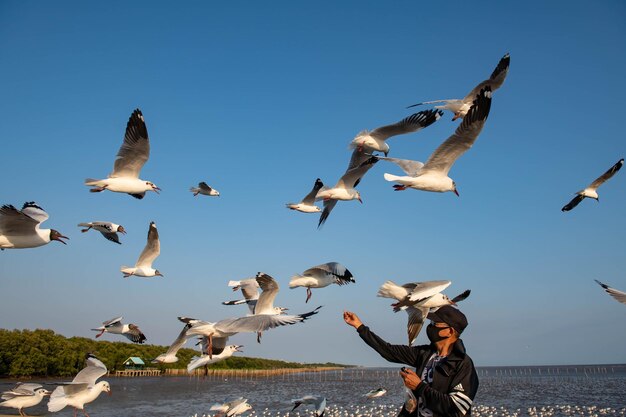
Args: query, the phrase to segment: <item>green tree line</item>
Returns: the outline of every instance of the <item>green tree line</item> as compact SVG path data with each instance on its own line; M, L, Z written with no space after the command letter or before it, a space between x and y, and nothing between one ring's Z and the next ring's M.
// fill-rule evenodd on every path
M178 353L179 362L172 364L151 364L150 361L167 350L168 346L142 345L120 342L98 341L92 339L77 337L67 338L50 330L10 330L0 329L0 377L64 377L73 376L84 367L86 355L90 353L97 357L112 371L124 369L123 362L131 356L142 358L148 366L164 370L168 368L185 368L193 356L199 356L199 351L183 348ZM345 366L331 363L321 364L317 363L309 364L237 356L233 357L209 366L209 369L266 369L335 366Z

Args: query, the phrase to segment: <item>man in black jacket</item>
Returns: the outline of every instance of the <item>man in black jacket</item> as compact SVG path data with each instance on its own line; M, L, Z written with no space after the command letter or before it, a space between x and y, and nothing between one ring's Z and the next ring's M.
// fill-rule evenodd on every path
M427 327L426 331L431 344L419 346L392 345L375 334L352 312L344 311L344 321L355 328L363 340L389 362L406 364L415 367L416 371L403 367L400 373L405 385L413 394L417 400L417 407L413 410L405 404L398 416L427 417L470 416L472 403L478 388L478 378L472 361L466 352L462 341L459 337L467 325L467 320L464 314L453 306L443 306L426 317L432 321Z

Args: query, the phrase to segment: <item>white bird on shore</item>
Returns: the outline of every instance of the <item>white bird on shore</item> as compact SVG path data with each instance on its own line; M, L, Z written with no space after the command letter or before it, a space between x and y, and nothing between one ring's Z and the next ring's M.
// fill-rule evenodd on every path
M80 371L75 377L71 383L57 387L52 393L48 405L48 411L53 412L57 412L69 405L75 408L74 416L78 410L82 410L85 416L90 417L84 409L85 404L91 403L99 396L101 392L106 392L111 395L110 384L106 381L95 382L101 377L107 374L107 368L100 360L90 355L86 360L87 366Z
M455 183L447 174L456 160L472 146L482 130L489 113L491 105L491 91L488 86L480 91L468 113L456 130L454 134L445 141L431 154L426 163L419 167L420 162L414 161L413 167L418 170L407 176L398 176L386 173L384 175L385 180L399 183L393 186L396 191L412 188L419 190L435 192L444 192L451 191L459 195ZM406 164L400 167L405 169Z
M607 285L597 280L595 280L604 290L616 300L622 304L626 304L626 292L623 292L610 287Z
M41 384L33 383L18 383L15 387L8 391L3 392L0 395L0 399L3 400L0 404L0 406L12 408L16 408L21 416L28 416L22 409L34 406L40 403L46 395L50 395L50 391L43 388Z
M356 282L351 272L344 266L337 262L329 262L306 269L302 274L295 274L291 279L289 285L291 289L299 287L306 287L306 298L305 303L308 302L312 295L311 288L321 288L326 287L332 284L343 285Z
M224 347L222 351L218 353L215 351L211 358L211 356L207 354L203 354L201 357L195 356L193 357L187 367L188 373L192 373L196 369L203 366L219 362L228 358L232 356L236 352L243 352L239 349L244 346L238 345L229 345ZM217 348L214 344L213 349Z
M187 333L192 324L187 323L177 337L172 343L168 349L165 354L161 354L151 361L153 363L176 363L178 360L177 353L187 341L189 337Z
M113 170L106 179L99 180L90 178L85 180L85 185L95 187L90 189L91 192L100 192L107 190L115 192L126 193L138 199L144 198L146 191L153 191L157 193L161 189L150 181L146 181L139 178L140 171L149 158L150 150L150 144L144 118L140 110L136 108L131 115L127 124L124 140L117 154Z
M220 192L216 190L211 187L205 182L200 182L197 187L191 187L190 190L193 194L195 197L199 194L209 196L220 196Z
M612 177L615 173L619 171L624 163L624 159L622 158L608 170L594 181L587 187L583 190L577 192L575 197L567 204L560 210L565 211L569 211L575 207L585 198L590 198L594 199L599 202L599 197L597 193L597 188L601 186L605 182Z
M351 149L362 149L370 153L375 151L382 152L387 156L390 148L386 141L389 137L416 132L432 124L442 116L443 112L439 110L426 110L411 115L394 124L384 126L377 128L370 132L366 130L362 131L353 139L349 145Z
M139 257L134 267L122 266L120 271L124 273L124 279L133 275L136 276L146 277L163 276L160 272L152 267L153 262L160 255L160 244L158 232L155 222L150 222L146 245Z
M371 399L380 397L384 396L387 392L387 390L385 388L381 387L376 389L368 391L365 395L368 399Z
M451 284L451 281L444 280L432 281L408 283L402 285L398 285L392 281L386 281L379 289L377 296L397 300L392 306L395 312L406 309L408 316L407 331L409 347L415 341L429 313L445 305L455 305L469 296L471 291L467 290L451 300L447 295L440 293Z
M103 322L103 325L97 328L90 330L100 332L96 335L96 339L102 336L105 332L113 334L119 334L124 336L134 343L143 344L146 339L145 335L141 331L135 324L122 324L122 316Z
M424 104L445 103L443 106L435 106L435 108L452 111L454 114L453 121L459 118L464 118L467 114L478 93L483 89L489 86L492 92L500 88L505 80L508 73L510 62L510 56L507 52L501 59L491 75L490 78L480 83L473 89L462 99L438 100L419 103L407 107L409 108Z
M326 407L326 398L322 396L316 395L306 395L300 398L290 400L295 405L291 411L293 411L301 405L303 404L308 405L313 405L315 409L315 416L319 417L323 417Z
M333 209L339 200L345 201L356 200L362 203L361 195L356 189L362 178L378 161L378 157L368 154L362 149L357 148L353 152L347 170L333 187L324 186L317 193L316 200L323 200L324 207L318 223L318 229L324 224Z
M120 244L118 233L127 234L123 226L110 222L100 221L91 222L81 223L78 224L79 227L86 227L85 229L81 229L82 234L88 231L93 228L95 230L100 232L107 240Z
M314 204L317 194L323 186L323 182L318 178L317 178L311 191L302 199L300 203L289 203L285 206L290 209L306 213L313 213L322 211L319 207Z
M3 205L0 209L0 249L13 249L32 248L42 246L54 240L67 244L62 239L70 239L56 230L52 229L40 229L40 225L49 218L48 214L34 202L26 202L19 212L13 205Z
M248 400L242 397L220 404L215 404L210 407L210 411L219 411L214 417L222 416L231 417L239 415L244 413L250 410L252 410L252 406L247 402Z

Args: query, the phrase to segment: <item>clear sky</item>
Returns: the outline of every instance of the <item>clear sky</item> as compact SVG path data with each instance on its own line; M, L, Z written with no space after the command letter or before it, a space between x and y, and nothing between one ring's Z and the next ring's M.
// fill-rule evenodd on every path
M253 334L236 335L231 341L245 346L245 355L304 362L331 361L364 365L386 365L341 319L343 309L353 310L376 332L393 343L406 343L406 313L393 314L389 300L376 297L377 288L387 279L402 282L451 279L450 297L470 288L473 294L460 305L471 323L462 337L476 365L626 363L626 308L604 293L594 278L626 291L626 172L621 172L599 189L600 203L588 199L568 214L559 210L573 196L626 154L623 106L626 90L626 4L620 1L491 2L253 1L211 2L38 2L0 1L0 130L1 150L0 203L17 205L34 200L51 215L43 227L54 228L71 238L67 246L55 242L40 248L0 252L0 328L49 328L67 336L95 336L89 329L118 314L141 327L151 343L168 345L180 331L179 314L211 321L245 314L245 308L221 306L220 302L234 297L226 282L266 271L282 285L276 303L301 313L323 304L321 312L306 323L266 332L260 345ZM512 63L505 84L494 95L490 116L474 147L459 159L450 172L461 196L415 191L394 192L382 173L400 173L397 166L380 161L359 184L364 203L340 202L321 231L316 229L318 216L288 211L283 204L301 200L318 177L331 186L344 173L350 157L348 143L360 131L395 122L413 113L405 106L424 100L461 98L488 75L507 51ZM154 182L164 190L140 201L119 193L90 194L83 182L86 177L103 178L110 172L130 114L135 107L143 110L153 148L140 177ZM457 127L450 113L422 132L390 139L390 156L424 161ZM289 277L316 264L338 260L353 272L357 283L314 290L312 300L305 305L305 289L288 289ZM155 279L121 278L120 265L133 265L145 244L148 225L154 219L161 237L161 255L154 264L166 277ZM119 247L93 232L81 234L77 223L102 219L123 224L128 231ZM193 197L188 188L204 180L222 193L220 198ZM417 343L427 342L423 331Z

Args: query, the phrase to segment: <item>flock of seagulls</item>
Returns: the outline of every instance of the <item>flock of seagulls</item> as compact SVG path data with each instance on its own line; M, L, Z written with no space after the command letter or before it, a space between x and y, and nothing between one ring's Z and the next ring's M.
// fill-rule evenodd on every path
M393 190L400 191L410 188L422 191L459 194L455 181L448 174L456 160L471 148L483 130L491 109L493 92L502 86L508 74L510 59L508 52L499 62L490 77L477 85L462 99L427 101L410 106L445 103L411 115L395 123L360 132L349 144L352 153L345 172L332 187L327 186L317 177L311 189L300 202L285 205L291 210L306 213L320 213L318 229L324 224L339 201L364 201L356 188L368 171L381 160L395 164L402 169L405 175L384 174L384 180L394 183ZM193 358L186 368L189 372L241 352L242 345L227 344L230 337L240 333L255 333L260 344L263 331L303 322L318 313L321 306L302 314L287 314L288 309L273 305L280 288L275 279L260 271L255 277L227 283L235 291L241 291L243 298L222 303L226 305L247 305L247 314L212 322L183 316L179 317L184 326L167 351L155 358L154 363L173 363L178 361L177 353L191 338L201 345L201 355ZM104 179L85 179L92 193L107 191L127 194L141 200L149 190L158 194L160 188L150 181L139 178L141 170L150 157L150 143L144 116L137 108L129 117L123 141L113 165L113 171ZM60 385L51 393L38 384L21 384L2 394L0 406L17 408L22 416L23 409L39 403L45 396L50 395L48 410L55 413L68 405L85 413L84 406L97 398L101 392L111 392L109 382L97 380L107 373L106 365L91 355L84 369L79 372L71 383ZM395 312L405 310L408 315L407 331L409 346L415 341L429 312L446 305L455 305L469 296L470 289L451 299L441 292L451 285L451 281L412 282L401 285L387 280L379 289L378 296L396 300L392 305ZM64 244L67 238L55 229L43 229L39 226L50 217L36 202L26 202L20 211L8 203L0 208L0 249L35 248L56 240ZM452 134L437 147L425 162L389 157L390 149L388 141L391 137L418 132L438 121L444 110L454 112L453 120L463 119ZM354 276L345 266L337 262L330 262L309 268L289 280L289 288L306 287L306 303L312 296L312 288L322 288L335 284L341 286L355 282ZM155 222L150 222L146 245L133 267L121 266L124 278L164 276L152 265L160 254L159 234ZM136 324L122 324L122 317L116 317L91 330L98 332L96 338L108 333L121 335L136 343L145 343L146 337ZM623 167L624 159L620 159L614 166L576 195L561 211L570 211L585 198L598 199L597 189ZM109 241L121 244L119 234L127 234L122 225L107 221L79 222L83 234L92 229L101 233ZM211 410L226 416L240 415L252 408L241 396L233 401L212 406ZM322 396L309 395L293 400L294 410L301 405L313 405L317 417L324 414L326 399ZM219 192L203 181L190 188L193 195L220 196ZM617 301L626 304L626 294L597 281ZM380 388L364 395L369 399L386 395L386 389ZM323 207L316 205L321 200Z

